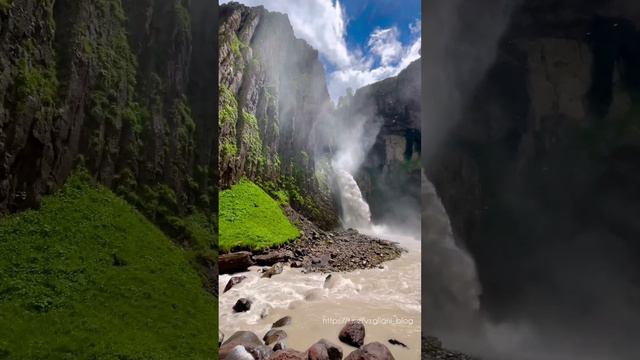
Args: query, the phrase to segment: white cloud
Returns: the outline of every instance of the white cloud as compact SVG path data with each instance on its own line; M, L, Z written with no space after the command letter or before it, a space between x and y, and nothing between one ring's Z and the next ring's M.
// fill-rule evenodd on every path
M386 66L397 61L402 54L403 48L401 43L399 40L399 32L397 28L393 27L391 28L383 29L377 28L370 36L368 43L371 53L379 56L381 65Z
M268 10L287 14L294 30L296 37L303 39L327 58L332 63L339 67L348 66L352 60L348 51L345 38L346 28L346 23L343 9L337 0L334 6L331 0L235 0L249 6L263 5ZM221 0L220 3L226 3L230 0Z
M367 45L369 55L364 55L362 49L348 49L346 42L347 19L339 0L303 0L238 0L249 6L255 6L262 5L269 10L287 14L294 30L296 36L306 41L320 52L327 61L335 68L328 76L328 88L332 99L335 103L340 96L344 95L349 87L355 90L361 87L397 74L412 62L420 57L420 20L410 24L408 30L415 39L408 45L403 45L400 41L400 30L395 27L382 29L378 28L371 33ZM230 0L221 0L220 3L226 3Z
M395 76L399 73L414 61L420 58L421 38L419 37L408 46L402 47L401 51L396 57L396 61L385 64L382 58L378 55L380 59L380 65L376 67L371 57L362 59L359 65L337 70L329 74L328 85L331 96L334 101L346 93L347 88L356 89L384 79L390 77Z
M413 34L420 34L421 30L421 20L419 19L415 19L417 20L413 23L410 23L409 26L410 32Z

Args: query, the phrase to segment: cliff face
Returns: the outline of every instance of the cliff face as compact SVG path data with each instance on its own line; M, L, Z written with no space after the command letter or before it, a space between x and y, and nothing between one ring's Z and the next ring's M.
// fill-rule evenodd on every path
M461 119L453 128L425 168L435 185L451 218L456 235L467 244L476 259L484 289L484 305L498 313L509 313L511 304L548 301L561 307L565 300L586 304L586 308L600 302L598 295L589 292L588 285L574 277L577 269L583 268L582 277L594 280L604 274L632 279L639 275L637 268L627 267L628 262L637 261L640 251L637 242L640 230L633 214L640 214L640 193L637 186L640 180L640 10L635 1L554 1L524 2L515 10L511 23L499 45L497 58L463 110ZM431 128L448 119L427 119L426 131Z
M327 186L323 185L312 158L318 142L313 128L321 123L324 116L330 116L333 111L325 82L324 71L316 51L303 41L296 38L286 15L268 12L262 7L251 8L235 3L221 5L220 11L219 44L219 65L218 80L220 92L219 103L219 155L220 187L225 188L237 183L243 177L256 181L268 190L284 188L294 195L291 200L293 207L322 226L329 227L337 225L337 214Z
M98 181L108 186L143 210L146 215L173 230L179 230L175 219L198 208L208 211L214 207L216 180L216 129L214 121L215 80L210 70L215 62L214 8L208 1L112 0L58 0L54 1L15 0L0 3L0 212L15 211L38 205L41 195L57 190L77 164L83 164Z
M420 192L421 116L421 61L417 60L405 69L397 76L370 85L357 90L346 109L345 120L357 115L366 115L370 119L369 126L380 126L376 139L365 160L357 179L370 205L374 218L379 219L385 214L389 214L389 205L402 203L404 207L407 201L419 207ZM401 209L396 209L397 215L403 218L406 214L401 213Z

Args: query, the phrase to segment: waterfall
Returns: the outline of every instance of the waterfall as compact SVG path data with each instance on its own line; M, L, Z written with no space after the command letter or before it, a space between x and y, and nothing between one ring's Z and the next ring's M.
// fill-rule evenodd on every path
M448 321L453 316L465 316L475 314L479 309L479 298L481 290L474 260L455 240L449 217L438 195L434 186L422 171L422 187L423 205L422 218L424 261L423 268L424 276L430 284L424 288L425 301L427 305L425 311L433 313L434 318L439 317L446 317Z
M363 229L371 228L371 214L369 206L363 197L360 189L357 183L353 177L348 171L339 168L335 170L335 178L342 207L342 216L343 224L346 228Z

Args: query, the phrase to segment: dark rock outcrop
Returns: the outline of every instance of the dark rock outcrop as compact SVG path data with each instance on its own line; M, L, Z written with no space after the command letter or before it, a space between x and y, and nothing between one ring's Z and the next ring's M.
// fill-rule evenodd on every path
M635 284L640 272L637 266L640 250L637 240L640 235L636 214L640 214L640 125L638 113L640 106L640 7L637 1L595 1L546 0L523 2L515 8L487 72L483 72L464 103L441 103L460 110L459 118L446 117L447 113L429 113L423 125L425 134L436 129L450 128L435 147L423 144L433 151L425 164L427 176L434 184L450 217L456 237L467 246L476 261L483 289L482 307L499 319L531 308L530 318L538 318L536 309L557 308L557 318L586 320L584 314L606 319L617 328L624 323L636 330L640 315L622 316L610 311L609 298L624 298L628 292L626 286L612 287L608 279L615 279L621 283ZM464 70L472 59L462 57L454 49L443 56L456 67L436 71L461 75L448 80L456 90L468 80ZM470 32L482 22L469 21L452 44L477 38ZM458 11L473 20L475 11L487 1L478 1L479 5L468 3ZM427 83L430 93L440 92L439 84ZM485 48L471 48L470 53L484 53ZM618 339L611 339L611 347L619 348Z
M215 78L209 80L210 68L216 64L216 37L213 29L215 5L205 0L167 2L156 0L16 0L2 2L0 9L0 206L0 214L38 207L42 196L59 189L73 171L82 166L94 180L110 188L133 205L181 245L191 249L197 245L183 219L197 211L214 220L217 197L217 128L215 124ZM210 291L215 292L216 276L215 262L207 252L214 247L215 224L210 220L211 238L205 249L199 249L196 261Z
M58 189L78 163L84 165L96 180L110 187L142 210L150 218L171 225L170 217L187 214L193 205L209 210L217 183L214 150L217 129L212 126L214 113L200 108L203 102L211 103L216 87L209 86L192 93L192 73L207 72L191 64L210 66L216 61L209 48L215 47L212 31L196 32L205 22L209 24L214 16L212 6L203 0L172 4L159 1L67 1L42 1L18 0L0 11L3 74L0 83L1 108L0 113L0 212L9 212L37 206L42 195ZM207 49L193 50L195 39ZM206 142L200 141L197 136L207 136ZM167 208L153 207L160 202Z
M384 215L397 214L397 219L385 219L389 220L401 220L406 218L406 209L419 209L421 156L421 60L416 60L396 76L358 89L344 108L338 109L339 113L347 119L359 116L365 116L369 119L365 127L380 128L373 145L369 151L361 169L357 175L356 179L371 208L374 220ZM390 211L394 204L402 204Z
M448 350L443 348L440 340L433 337L428 336L422 338L421 360L441 360L445 359L452 360L477 360L477 359L467 355L461 353Z

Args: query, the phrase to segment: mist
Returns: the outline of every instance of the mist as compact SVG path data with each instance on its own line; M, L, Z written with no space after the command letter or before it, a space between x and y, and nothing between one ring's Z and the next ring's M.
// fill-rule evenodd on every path
M534 198L523 189L526 179L504 178L496 191L504 192L509 213L496 215L491 226L516 229L499 229L483 235L487 243L465 244L459 234L452 233L446 209L442 218L438 193L455 191L453 183L434 188L429 180L433 172L442 167L442 154L463 114L468 108L477 89L491 70L502 36L510 24L510 15L519 2L481 1L428 1L423 26L425 30L424 57L424 76L423 164L425 171L423 182L423 239L425 256L423 262L423 321L425 334L439 336L447 347L489 360L566 360L573 359L610 360L635 359L640 348L636 338L640 330L640 293L638 268L637 228L628 216L639 208L631 202L638 193L629 186L620 191L605 181L599 184L566 182L567 192L582 186L593 186L597 191L581 194L578 200L559 197L557 193L544 194L548 199ZM562 181L568 157L556 161L544 181ZM595 182L597 169L580 167L582 182ZM475 106L490 108L501 104L483 103ZM490 241L492 236L503 236L505 241Z

